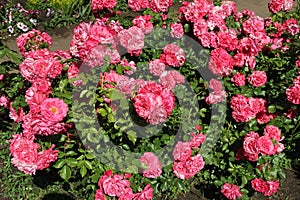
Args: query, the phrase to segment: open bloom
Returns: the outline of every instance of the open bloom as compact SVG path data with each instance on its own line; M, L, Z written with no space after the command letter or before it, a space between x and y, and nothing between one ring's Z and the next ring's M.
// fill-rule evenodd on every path
M240 198L242 195L241 191L240 193L240 188L237 186L233 184L231 185L230 183L226 183L223 185L223 189L221 191L223 195L227 198L231 200L235 200L236 198Z
M68 111L68 107L66 103L64 103L64 101L57 98L47 98L41 105L41 114L43 118L43 119L51 121L56 122L62 121L65 116L66 116Z

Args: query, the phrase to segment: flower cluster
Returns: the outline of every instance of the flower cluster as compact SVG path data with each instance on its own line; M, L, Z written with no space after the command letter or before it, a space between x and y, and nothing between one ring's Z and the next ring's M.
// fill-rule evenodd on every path
M25 53L30 50L35 50L45 48L50 48L52 44L52 39L46 32L42 32L38 30L34 29L24 34L20 35L17 39L17 45L21 54L25 57Z
M34 142L37 135L44 135L46 136L65 132L70 126L62 121L67 116L68 108L67 104L62 100L58 98L52 98L51 95L52 90L51 81L61 74L64 63L70 57L69 53L59 50L55 52L50 52L47 48L41 49L38 43L48 42L51 43L51 39L47 35L35 30L20 36L17 41L20 51L24 53L25 59L20 65L20 71L23 77L32 84L26 91L25 100L29 107L29 112L25 114L22 108L18 108L17 112L13 106L12 107L13 101L10 105L10 117L18 123L22 122L23 131L22 134L15 134L10 142L11 142L10 149L13 157L11 162L20 170L30 174L34 174L36 170L46 169L50 164L50 163L56 160L58 155L58 150L53 150L54 146L53 144L50 149L38 152L40 146ZM44 35L46 39L36 40L37 44L31 45L32 49L30 49L25 53L25 46L27 46L27 41L32 39L36 36L36 38L40 38Z
M99 11L105 9L103 8L111 9L115 7L116 6L116 2L118 1L115 0L92 0L91 2L91 6L93 11Z
M277 181L265 181L260 178L256 178L251 181L252 188L257 191L262 193L262 194L266 196L270 196L275 193L276 193L279 187L279 182Z
M236 160L242 160L257 161L260 153L263 155L273 155L276 153L280 153L284 150L284 145L280 142L283 138L281 137L281 133L277 126L269 125L265 127L264 131L263 136L259 136L259 134L253 131L248 133L244 138L243 144L243 148L238 152Z
M148 81L141 85L137 92L137 93L133 100L134 102L134 106L138 115L143 118L146 119L147 122L151 124L157 124L163 122L169 117L172 112L172 111L175 106L175 98L172 92L166 89L159 85L155 82L151 81Z
M290 87L286 90L286 93L288 101L289 101L294 104L300 104L300 92L299 94L300 88L300 74L299 76L295 78L294 83L294 85Z
M101 188L97 190L95 194L95 200L106 200L105 195L107 195L111 197L118 197L119 200L148 200L152 199L154 189L152 189L149 183L144 189L144 190L138 193L133 193L133 192L130 186L130 180L126 180L132 176L129 174L121 175L117 174L113 174L111 170L104 172L104 174L100 178L98 182L98 186Z
M150 8L153 12L164 12L168 11L168 9L172 4L172 0L140 0L136 1L132 0L129 0L128 3L129 7L134 11L139 11L142 9Z
M204 162L203 157L199 154L192 156L193 149L196 149L200 147L200 146L204 141L206 137L207 136L202 133L197 133L199 134L191 133L191 137L189 141L187 142L178 142L173 151L174 163L173 167L173 171L176 176L177 177L181 179L187 179L195 175L202 169L203 169L205 163Z
M143 176L149 178L155 178L161 175L162 171L162 166L157 156L150 152L145 152L141 158L140 159L141 162L147 165L147 169L143 171Z

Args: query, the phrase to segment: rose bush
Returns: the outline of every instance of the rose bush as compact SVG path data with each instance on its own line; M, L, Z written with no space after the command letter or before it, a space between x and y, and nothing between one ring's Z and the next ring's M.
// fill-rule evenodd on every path
M91 7L96 17L93 21L81 23L75 27L69 51L50 51L52 40L48 34L33 29L17 38L17 45L22 56L22 60L3 47L0 55L15 58L15 63L1 63L0 76L1 93L0 104L3 118L11 117L11 121L2 126L9 144L10 158L13 166L27 175L38 174L46 168L59 174L58 181L51 183L82 199L150 199L161 196L166 199L175 198L179 193L188 191L191 185L198 185L213 192L216 197L232 199L247 199L255 190L266 196L274 195L285 176L283 170L289 167L299 136L300 75L299 70L299 1L295 10L288 12L293 6L293 1L271 0L268 6L273 15L264 19L247 10L238 13L234 2L200 0L183 2L175 17L168 11L173 1L128 1L124 7L124 1L91 1ZM118 11L127 9L140 12L130 20ZM16 125L9 130L9 125L13 120Z

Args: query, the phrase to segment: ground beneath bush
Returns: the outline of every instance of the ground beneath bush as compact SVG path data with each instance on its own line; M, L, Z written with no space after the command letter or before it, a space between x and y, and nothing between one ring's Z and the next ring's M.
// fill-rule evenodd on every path
M270 197L264 197L259 194L255 194L251 199L270 199L281 200L285 199L294 200L300 199L300 166L293 169L285 171L286 175L286 179L284 179L278 192L274 196ZM70 27L57 29L47 32L52 36L53 44L51 50L55 50L59 49L68 50L69 46L72 36L74 26ZM256 15L263 17L269 16L267 5L269 0L236 0L238 12L244 9L249 9L254 11ZM194 186L188 193L179 195L178 200L198 200L219 199L219 191L205 191L205 195L200 192L202 186ZM55 193L51 193L44 196L43 200L67 200L72 199L71 197L63 194ZM2 42L13 50L17 51L16 43L15 38L10 38ZM5 198L2 195L5 188L0 188L0 200L13 200L15 199ZM0 159L0 167L4 166L3 165L3 160ZM1 144L0 145L0 150L5 147ZM0 59L0 62L4 61L4 59ZM1 179L1 173L0 176Z

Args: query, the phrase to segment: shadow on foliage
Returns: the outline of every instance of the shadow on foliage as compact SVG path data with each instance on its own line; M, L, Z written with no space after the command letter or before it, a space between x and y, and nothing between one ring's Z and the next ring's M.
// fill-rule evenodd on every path
M50 193L46 195L41 199L44 200L54 200L52 199L59 200L76 200L68 195L59 193Z

